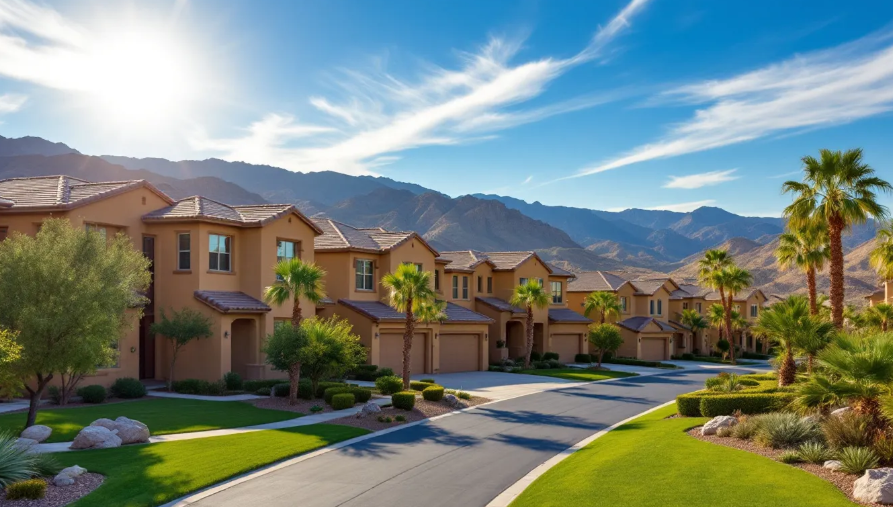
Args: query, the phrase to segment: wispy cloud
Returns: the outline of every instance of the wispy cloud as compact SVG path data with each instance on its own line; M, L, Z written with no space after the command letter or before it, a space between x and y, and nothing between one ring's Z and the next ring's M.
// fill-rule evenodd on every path
M884 32L827 50L794 57L786 61L726 79L700 82L670 90L659 96L660 100L702 105L689 120L673 127L667 135L653 143L642 145L623 155L586 167L571 177L585 176L646 161L688 154L802 129L828 127L887 112L893 109L893 32Z
M309 99L311 105L326 118L337 131L315 130L311 133L326 137L288 136L269 136L265 130L255 128L258 123L274 123L276 130L300 129L302 125L292 117L279 114L274 122L269 116L249 127L242 138L216 139L201 131L196 131L190 139L194 147L216 151L224 159L237 159L270 164L301 171L332 170L356 174L370 173L373 168L396 160L401 152L429 145L450 145L486 139L495 132L555 115L590 107L615 99L617 95L590 95L550 105L523 110L520 105L542 95L552 82L576 66L604 58L606 47L629 26L632 19L645 7L649 0L632 0L622 11L597 31L583 50L568 58L549 57L514 64L523 41L494 37L476 52L459 52L461 65L454 70L428 65L419 79L407 80L388 73L381 65L370 73L341 68L333 82L343 95L337 99L316 96Z
M533 179L534 176L533 175L529 175L522 183L522 185L526 185L530 183Z
M0 114L6 114L16 112L24 105L27 100L27 96L18 94L4 94L0 96Z
M770 179L779 179L803 174L803 170L795 170L797 171L793 171L780 174L767 177Z
M701 201L686 202L682 203L661 205L652 207L644 208L642 209L651 210L660 210L682 212L688 212L704 206L708 206L714 204L716 200L699 200Z
M717 185L721 183L735 180L740 177L733 175L738 169L731 169L722 171L714 171L684 176L670 176L670 180L662 188L695 189L707 186Z

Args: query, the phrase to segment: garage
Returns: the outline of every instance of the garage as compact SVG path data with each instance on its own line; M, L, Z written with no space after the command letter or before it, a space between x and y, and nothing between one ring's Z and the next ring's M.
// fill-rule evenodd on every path
M385 367L393 369L397 375L401 375L403 367L403 334L389 333L383 333L380 337L380 356L379 367ZM425 368L426 360L426 342L424 334L418 333L414 337L411 352L411 373L416 374L427 373Z
M441 333L439 338L440 342L440 373L448 373L472 371L478 371L480 368L480 347L479 336L474 334L445 334Z
M667 338L647 338L643 337L641 340L641 359L651 361L662 361L667 359L666 354L666 348Z
M559 361L566 363L572 362L575 360L575 356L580 353L580 349L581 335L577 334L563 334L559 335L553 335L551 340L552 342L551 351L559 354Z

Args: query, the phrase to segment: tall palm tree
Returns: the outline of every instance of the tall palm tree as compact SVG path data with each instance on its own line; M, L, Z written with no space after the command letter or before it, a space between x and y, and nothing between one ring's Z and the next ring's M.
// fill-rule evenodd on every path
M395 272L386 274L382 279L381 283L389 292L389 303L399 311L405 313L404 343L403 352L403 377L404 389L409 389L410 385L411 365L411 349L417 318L415 314L419 307L432 303L435 298L435 293L431 285L431 272L420 271L414 264L401 264Z
M836 328L830 321L811 315L811 318L804 320L800 331L794 344L796 351L807 356L807 372L810 377L813 373L815 361L818 354L832 342L837 332Z
M525 359L525 368L529 368L534 338L534 308L545 308L551 303L551 298L537 280L529 279L526 284L517 286L514 290L509 304L526 309L526 331L527 339Z
M806 275L811 315L818 315L816 280L816 273L822 271L826 262L830 257L830 251L828 247L828 232L826 224L820 223L810 223L798 228L790 228L779 236L779 244L775 253L779 267L783 270L795 266L803 271Z
M725 310L723 305L719 304L713 304L707 309L706 318L710 325L718 330L718 340L722 340L727 338L724 333L725 315Z
M874 170L862 160L862 149L855 149L844 152L822 149L819 159L809 156L803 157L804 175L802 182L786 181L782 187L783 193L794 193L794 200L784 211L784 215L795 228L813 222L827 223L829 234L830 260L829 272L832 321L839 330L843 326L844 288L844 262L842 240L842 233L852 225L864 223L870 218L883 221L888 215L888 209L877 201L876 191L890 192L893 188L887 181L875 176Z
M883 332L887 332L889 323L893 321L893 305L886 303L880 303L866 309L865 314L865 318L866 322L878 328Z
M682 310L681 320L682 324L691 329L693 337L693 345L692 349L695 349L694 344L698 338L699 331L709 328L710 325L708 321L696 311L691 309Z
M871 266L876 270L878 274L883 280L888 281L893 280L893 223L889 222L877 231L876 242L876 246L872 251L869 258Z
M446 302L438 300L429 300L431 301L422 302L416 305L415 316L418 322L428 324L436 322L441 323L447 319L446 310Z
M698 279L700 284L710 288L719 292L720 296L720 300L724 303L725 299L725 288L719 276L722 271L734 263L731 256L726 250L712 249L705 252L704 258L698 261Z
M732 332L733 328L733 301L735 296L751 285L753 279L750 272L733 264L726 267L719 272L716 277L727 292L725 301L723 301L725 312L725 325L730 344L730 352L731 364L736 364L735 349Z
M616 318L619 317L622 310L619 300L615 294L611 292L600 291L596 291L587 295L584 301L584 315L588 317L591 312L596 311L600 316L600 324L606 323L606 318L612 316Z
M783 348L779 370L779 386L791 385L795 381L796 371L796 364L794 360L794 354L796 345L805 321L810 319L808 304L807 300L801 296L791 296L786 299L773 305L761 312L754 331L780 344Z
M266 302L280 306L293 297L293 305L291 322L293 326L297 327L303 319L300 303L302 297L313 303L318 303L325 295L323 280L326 272L314 263L306 263L297 258L281 260L274 268L277 279L275 283L265 289L264 298Z

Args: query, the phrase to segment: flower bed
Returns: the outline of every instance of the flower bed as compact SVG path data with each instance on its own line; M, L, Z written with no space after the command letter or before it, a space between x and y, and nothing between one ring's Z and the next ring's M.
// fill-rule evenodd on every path
M416 396L414 409L408 411L389 407L382 408L382 412L377 415L373 415L358 419L355 415L348 416L330 421L329 423L350 426L367 429L373 431L378 431L448 413L457 410L449 405L443 400L436 402L425 400L420 396ZM470 407L489 402L489 398L473 397L469 400L462 401ZM379 416L391 418L391 423L383 422L378 420ZM401 422L396 420L396 416L403 416L406 420Z

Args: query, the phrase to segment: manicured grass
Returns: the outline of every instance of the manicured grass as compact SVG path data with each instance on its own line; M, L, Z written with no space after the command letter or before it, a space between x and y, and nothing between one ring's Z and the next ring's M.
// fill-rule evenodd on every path
M603 371L574 368L565 368L563 369L534 369L522 370L516 373L559 378L567 380L585 382L603 380L613 378L620 378L636 376L638 374L618 371Z
M114 419L122 415L140 421L148 426L152 435L159 435L239 427L274 422L296 418L302 415L294 412L261 409L245 402L225 402L176 399L156 399L148 398L135 401L74 408L39 409L36 423L52 427L53 432L48 442L59 442L72 441L80 430L99 418ZM27 413L0 414L0 431L10 431L18 435L24 427Z
M656 507L679 506L704 507L736 507L744 505L755 507L805 506L816 507L854 507L852 503L833 485L800 469L754 454L701 441L686 434L685 430L705 422L706 418L685 418L663 419L677 411L674 405L639 418L610 432L574 454L536 480L512 503L512 507L581 505L592 506Z
M63 466L77 465L106 476L104 483L95 491L74 503L70 507L114 506L123 507L147 507L159 505L229 478L299 454L368 433L367 430L346 426L318 424L280 430L271 430L209 438L143 445L125 446L121 448L60 453L55 455Z

